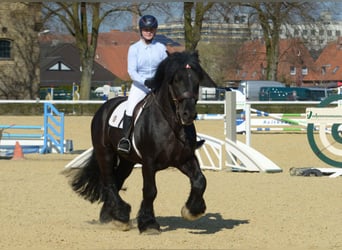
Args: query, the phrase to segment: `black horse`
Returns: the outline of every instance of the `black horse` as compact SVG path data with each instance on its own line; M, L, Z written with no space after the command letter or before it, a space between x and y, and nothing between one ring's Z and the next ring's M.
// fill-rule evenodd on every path
M155 175L157 171L165 169L171 166L177 168L190 179L191 189L189 197L181 211L182 216L189 220L195 220L205 213L206 207L203 195L206 188L206 180L200 168L198 160L195 155L196 143L196 136L193 123L197 115L196 106L198 98L199 86L217 86L200 66L198 52L175 52L167 57L158 67L154 80L156 84L154 91L142 101L143 107L141 113L134 126L134 131L131 138L135 147L128 155L121 155L116 151L118 142L123 136L122 129L109 126L108 121L113 111L121 102L125 101L127 97L119 97L111 99L101 106L92 119L91 129L93 152L85 167L77 169L71 180L72 189L91 202L104 202L100 214L100 222L105 223L113 221L128 226L124 229L129 230L129 225L131 206L120 197L119 192L126 178L130 175L134 165L139 162L142 166L143 184L143 199L137 217L138 228L141 233L160 233L160 227L155 218L153 203L157 194Z

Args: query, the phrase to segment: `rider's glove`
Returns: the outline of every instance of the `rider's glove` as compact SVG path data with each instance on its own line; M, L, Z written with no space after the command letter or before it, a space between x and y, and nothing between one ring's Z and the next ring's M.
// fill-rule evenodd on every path
M155 85L154 79L153 78L149 78L145 80L144 85L152 90L155 89L156 86Z

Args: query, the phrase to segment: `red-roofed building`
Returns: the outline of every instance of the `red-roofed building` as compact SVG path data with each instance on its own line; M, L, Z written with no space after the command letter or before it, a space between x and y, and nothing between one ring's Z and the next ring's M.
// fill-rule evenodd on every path
M299 39L288 39L280 41L278 72L278 81L284 82L289 86L317 86L324 87L342 81L342 39L338 41L329 43L323 50L315 62L309 51ZM112 31L99 34L98 43L95 60L99 64L119 78L123 82L129 82L130 80L127 71L127 54L130 45L140 39L139 33L135 32L124 32L117 30ZM236 55L234 68L227 69L226 82L234 82L236 86L240 81L247 80L265 80L266 54L265 45L262 40L245 41ZM58 41L74 43L74 38L69 35L55 35L47 34L39 38L41 42L47 41L58 44ZM183 46L175 46L169 45L169 42L165 42L165 37L161 37L167 45L167 49L171 53L184 50Z
M108 32L99 33L97 47L95 58L95 62L99 64L116 76L124 82L131 81L127 71L127 56L128 50L130 45L140 39L139 33L133 31L129 32L125 32L117 30L112 30ZM61 34L47 34L40 37L41 44L52 43L58 44L59 43L74 43L75 39L71 35ZM163 36L157 36L160 41L166 43L167 50L171 53L178 51L183 51L184 47L177 44L174 46L168 41L173 41Z
M279 60L277 76L278 80L285 83L290 86L300 86L303 79L307 72L315 68L313 59L308 50L300 40L296 39L290 39L286 40L280 40L279 47ZM228 70L226 80L228 82L233 82L237 83L244 80L266 80L266 50L264 42L261 40L246 41L240 48L237 54L235 68Z
M105 68L107 69L124 81L128 81L131 79L130 78L127 72L127 56L129 45L98 45L96 52L95 61L100 64Z
M337 41L329 43L324 49L319 56L315 62L315 69L306 76L304 80L306 81L310 81L316 85L322 86L324 87L328 87L342 80L342 36Z
M139 34L136 32L124 32L116 30L111 30L110 32L100 33L98 39L98 43L96 52L95 61L97 62L117 76L124 81L128 81L130 80L129 76L127 72L127 55L129 46L133 43L139 40Z
M339 81L342 85L342 36L339 40L329 43L322 51L315 61L309 51L299 39L289 39L280 41L280 48L278 69L277 76L277 80L290 86L317 87L336 87ZM226 82L234 82L236 86L240 81L247 80L265 80L266 52L265 46L262 40L246 41L240 48L237 54L235 67L227 71Z
M131 31L125 31L125 32L118 30L112 30L109 32L103 32L99 33L98 42L97 44L102 46L119 45L117 46L124 45L128 45L133 43L139 40L139 35L137 32Z
M112 31L104 33L99 33L98 43L95 60L97 62L117 76L124 81L129 81L130 79L127 70L127 58L128 50L131 44L138 41L140 37L139 33L135 32L124 32L116 30L112 30ZM174 46L168 43L168 39L163 43L166 43L167 50L171 53L178 51L183 51L185 47L176 45ZM157 35L156 39L161 41L167 39L163 36Z

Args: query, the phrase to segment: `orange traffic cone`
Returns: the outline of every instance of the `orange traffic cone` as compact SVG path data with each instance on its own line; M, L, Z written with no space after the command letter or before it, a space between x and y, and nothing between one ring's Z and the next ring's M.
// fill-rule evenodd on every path
M22 148L18 141L16 141L16 142L13 155L12 160L20 160L24 159L24 157L23 153Z

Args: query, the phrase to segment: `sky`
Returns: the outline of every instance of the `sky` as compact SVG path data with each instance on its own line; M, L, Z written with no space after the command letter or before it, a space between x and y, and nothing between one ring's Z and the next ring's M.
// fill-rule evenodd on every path
M126 30L124 29L132 25L132 16L129 12L124 14L120 15L119 20L113 19L115 18L110 18L108 19L102 24L101 29L102 32L107 32L113 29ZM160 10L151 8L147 11L143 12L143 14L149 14L155 16L160 24L164 24L167 20L167 19L171 17L168 16ZM179 7L175 9L174 13L172 13L173 17L174 18L178 18L183 14L182 9L180 12ZM174 5L178 4L178 5L183 3L179 2L178 3L174 3Z
M127 13L129 14L124 14L121 16L119 21L112 20L108 20L104 22L101 28L102 33L103 32L107 32L113 29L125 30L127 27L132 26L132 18L131 14ZM342 2L338 1L325 1L321 3L325 6L322 6L322 11L329 9L327 8L331 8L333 20L342 20L342 11L338 11L342 9ZM150 9L149 11L142 13L145 14L150 14L155 16L160 24L165 23L170 17L161 11L157 9ZM182 8L182 2L174 2L175 9L172 13L173 17L171 17L177 19L181 18L183 13Z

